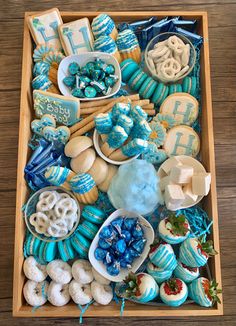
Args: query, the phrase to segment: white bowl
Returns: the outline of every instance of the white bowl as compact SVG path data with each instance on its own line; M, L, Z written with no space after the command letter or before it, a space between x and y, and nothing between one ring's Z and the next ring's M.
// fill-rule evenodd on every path
M179 160L182 164L192 166L194 170L194 173L201 173L206 172L205 168L204 167L199 161L194 158L190 156L182 155L178 155L180 156L177 156ZM175 209L175 210L187 208L191 207L197 204L202 200L204 196L198 196L197 201L192 205L185 205L183 204L179 207ZM161 165L157 172L157 173L160 178L160 179L166 175L164 171L162 169L162 165ZM164 193L163 191L162 194Z
M127 275L131 272L135 273L147 257L150 249L150 245L154 242L154 231L152 227L148 221L142 216L132 212L129 212L123 209L118 209L108 217L99 230L94 239L90 247L88 256L90 262L96 271L108 279L115 282L119 282L125 279ZM94 252L98 245L99 238L99 234L102 228L110 224L114 219L119 216L124 216L130 218L137 217L139 221L143 228L144 236L147 241L145 245L144 249L140 257L137 257L132 264L132 269L125 269L121 268L119 275L115 276L111 276L106 270L106 266L100 261L96 260L95 255L94 257Z
M61 93L65 96L74 97L71 95L71 91L63 82L64 77L69 76L68 69L69 64L73 62L77 62L81 68L82 67L85 66L87 62L93 61L97 58L103 60L106 64L110 64L114 65L115 69L115 75L118 76L118 80L112 89L112 92L108 95L92 98L77 98L82 101L99 100L111 97L115 95L119 90L121 86L121 72L119 64L117 60L111 55L107 53L99 52L86 52L88 53L83 53L76 55L71 55L64 58L60 63L58 70L58 86Z
M105 156L101 150L100 145L101 147L101 138L96 129L94 129L93 139L94 147L98 155L106 161L111 164L116 165L122 165L132 161L138 157L139 155L134 156L123 161L116 161L112 160Z

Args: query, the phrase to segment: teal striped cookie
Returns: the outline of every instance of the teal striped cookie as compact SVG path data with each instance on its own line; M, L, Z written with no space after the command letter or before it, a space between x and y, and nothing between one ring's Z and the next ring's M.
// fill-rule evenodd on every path
M135 91L138 91L144 82L148 77L149 76L140 69L134 73L128 81L128 84L131 89Z
M144 82L139 90L139 93L142 98L147 99L151 98L158 84L157 83L157 82L150 77L148 77Z

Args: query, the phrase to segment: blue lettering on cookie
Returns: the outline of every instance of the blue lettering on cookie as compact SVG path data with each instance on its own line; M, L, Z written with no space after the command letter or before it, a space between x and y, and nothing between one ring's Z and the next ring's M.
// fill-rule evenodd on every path
M87 27L86 26L79 28L79 32L81 32L83 37L84 42L79 44L75 44L73 40L73 33L74 32L70 31L65 34L66 35L68 39L73 53L76 54L77 54L77 49L86 47L85 48L89 51L92 51L92 49L89 38L88 33Z
M179 132L177 132L176 135L176 140L174 148L172 153L170 154L173 155L179 155L179 153L177 153L177 149L180 147L185 148L185 152L184 155L191 155L192 153L192 145L195 138L195 136L193 135L189 135L188 141L187 144L180 143L181 138L183 135L183 133Z
M181 105L181 101L176 101L174 106L173 113L174 114L184 115L183 116L183 123L185 124L189 122L189 117L191 113L191 111L194 106L192 103L187 103L186 106L186 110L184 111L178 111L179 106Z
M58 22L56 21L53 22L48 25L53 29L54 33L54 35L48 36L46 35L45 28L44 26L38 27L38 31L40 32L46 43L53 39L57 39L59 38L58 35Z

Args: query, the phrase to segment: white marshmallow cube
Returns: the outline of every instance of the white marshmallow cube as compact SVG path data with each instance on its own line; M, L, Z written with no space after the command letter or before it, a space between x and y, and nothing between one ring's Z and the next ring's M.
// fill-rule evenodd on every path
M165 191L165 189L167 185L171 184L170 177L168 176L163 176L165 177L161 178L159 183L160 189L161 191Z
M164 197L165 199L165 203L167 207L176 207L176 209L181 206L181 205L184 201L185 197L181 186L173 184L174 185L167 185L165 189L165 193Z
M193 194L200 196L205 196L209 193L211 181L211 175L212 174L203 172L204 173L198 173L193 175L192 180L192 190Z
M198 198L198 195L194 194L192 191L192 187L191 183L189 183L183 187L183 191L185 198L183 205L186 206L190 206L191 204L191 206L195 204Z
M172 168L170 172L170 180L175 183L180 184L186 184L192 181L191 180L191 179L194 173L194 170L192 166L184 165L177 165L173 167Z
M173 167L178 165L182 165L182 164L177 157L174 156L170 158L163 163L161 167L164 172L168 175Z

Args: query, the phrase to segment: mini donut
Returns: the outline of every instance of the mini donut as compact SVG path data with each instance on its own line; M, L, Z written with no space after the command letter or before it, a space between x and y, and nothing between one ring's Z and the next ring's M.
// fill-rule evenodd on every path
M62 284L52 281L49 286L48 291L48 300L52 305L57 306L63 306L67 304L70 300L69 288L69 284Z
M28 304L32 306L40 306L44 305L47 301L47 295L49 283L46 281L40 282L38 283L31 280L28 280L25 284L23 290L24 297Z
M89 261L83 259L79 259L74 262L72 266L72 274L75 280L80 283L83 284L87 284L92 282L94 278L93 275L92 271L92 267Z
M104 285L108 285L110 284L110 280L107 279L100 274L92 267L92 271L95 281L96 281L101 284Z
M43 265L39 264L33 256L29 256L24 262L23 268L25 276L30 280L31 280L35 282L41 282L45 280L47 276L46 265Z
M51 279L57 283L64 284L66 284L70 282L72 278L71 267L69 264L61 260L57 259L52 261L47 265L47 272Z
M93 281L91 284L91 292L93 297L96 302L102 305L106 305L110 303L113 297L113 292L111 286L107 285L103 285L97 282L98 281Z
M90 284L82 284L73 280L72 281L69 285L69 292L73 301L77 304L84 305L89 303L93 298L91 292L91 288Z

